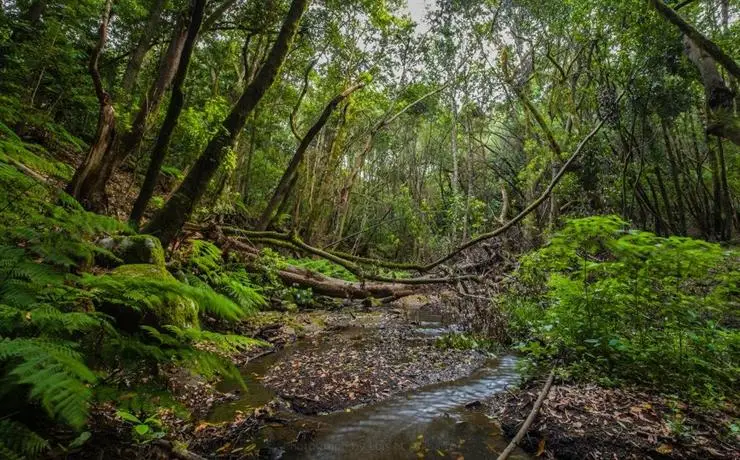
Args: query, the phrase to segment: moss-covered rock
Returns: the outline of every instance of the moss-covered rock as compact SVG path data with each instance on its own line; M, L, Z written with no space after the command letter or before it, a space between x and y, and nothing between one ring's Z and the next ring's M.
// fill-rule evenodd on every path
M165 256L164 251L159 240L151 235L133 235L129 236L118 236L101 239L98 243L102 248L108 250L125 264L150 264L162 267L165 265ZM112 262L108 259L100 261L102 265L110 266Z
M124 310L121 306L106 305L101 308L116 318L119 326L129 330L137 329L140 325L147 325L157 327L164 325L174 325L182 328L198 326L198 305L191 299L169 292L162 292L160 297L161 302L151 302L151 308L141 311L136 311L128 308ZM144 278L150 280L157 280L177 283L178 281L165 269L164 265L146 264L128 264L117 267L110 274L115 278Z

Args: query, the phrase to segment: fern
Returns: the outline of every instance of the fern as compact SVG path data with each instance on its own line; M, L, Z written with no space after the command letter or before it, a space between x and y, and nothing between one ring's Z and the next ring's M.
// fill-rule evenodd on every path
M236 322L265 302L245 273L225 270L220 250L208 242L195 243L188 267L199 275L191 284L178 281L162 267L126 265L109 273L94 276L83 272L93 266L96 256L115 261L115 256L93 242L102 235L128 233L130 229L116 220L86 212L72 197L36 182L5 163L0 155L0 277L0 410L0 458L24 458L38 456L50 444L33 430L56 422L80 430L86 422L90 403L94 400L123 400L122 393L136 393L139 401L148 407L163 403L164 382L156 378L141 383L142 368L149 378L163 365L178 365L208 377L227 376L240 381L239 371L225 356L259 345L258 341L240 336L216 334L198 329L198 314ZM106 306L115 306L123 312L158 318L151 326L124 330ZM171 305L179 305L193 314L184 324L168 314ZM24 425L21 420L28 413L34 413L34 422Z
M98 297L102 300L113 302L132 308L156 312L170 299L181 297L194 301L200 311L223 319L235 321L244 317L248 313L244 308L206 286L192 286L179 282L173 278L156 280L157 279L110 275L96 276L85 275L82 280L83 284L91 289L95 289Z
M260 289L253 285L252 281L248 274L241 268L231 271L226 269L229 265L224 263L222 253L218 247L210 242L202 240L195 240L185 252L179 256L184 257L186 267L197 274L191 278L191 284L198 286L208 285L218 292L226 296L239 305L245 314L253 312L267 304L260 292Z
M0 457L11 460L17 459L21 459L25 456L36 456L49 446L47 441L24 425L15 421L4 419L0 419Z
M9 375L15 377L17 384L30 386L29 399L38 400L50 415L78 428L84 425L87 417L87 402L90 397L90 390L87 385L96 382L96 377L82 361L82 355L75 350L75 343L48 340L36 338L20 338L0 340L0 361L10 361Z

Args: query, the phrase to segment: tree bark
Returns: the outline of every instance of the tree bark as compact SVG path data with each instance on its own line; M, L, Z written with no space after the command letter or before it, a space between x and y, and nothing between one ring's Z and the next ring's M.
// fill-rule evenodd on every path
M90 58L88 69L92 79L99 105L98 124L95 137L87 154L81 165L77 169L66 189L68 193L80 201L83 206L90 205L84 200L90 192L91 179L95 179L94 174L100 168L110 151L116 136L115 122L116 118L112 100L109 93L104 89L99 70L99 61L100 55L107 41L109 24L111 17L112 0L107 0L104 7L98 32L99 38Z
M717 45L706 37L692 26L683 20L671 7L667 5L661 0L649 0L654 9L665 19L673 24L690 40L700 49L707 54L721 65L736 79L740 80L740 66L727 54Z
M142 64L147 53L151 49L153 39L162 20L162 14L167 0L154 0L149 16L145 24L138 42L131 55L126 68L122 81L122 89L123 93L129 95L133 92Z
M114 139L109 151L100 162L92 166L81 188L82 192L78 198L87 209L99 212L104 211L107 206L107 198L106 187L113 174L123 163L130 154L141 146L146 129L146 123L151 113L156 112L167 89L170 85L179 62L186 42L188 26L186 20L181 20L173 34L165 56L160 64L157 78L142 102L129 130ZM193 8L191 15L196 12Z
M718 70L714 58L702 48L690 36L685 36L684 41L686 54L693 64L698 68L705 91L707 105L709 109L706 132L709 134L725 138L740 146L740 120L735 115L733 110L734 94L732 90L728 88Z
M334 97L324 108L319 118L302 138L292 158L280 180L268 204L261 217L258 229L263 230L267 228L273 220L275 216L275 211L291 192L291 188L292 179L295 175L299 167L308 148L329 119L333 112L340 103L354 92L365 86L365 83L358 83L346 89Z
M147 170L144 181L131 212L129 219L134 226L138 226L149 201L153 194L172 134L184 105L184 98L183 87L196 40L203 20L206 0L195 0L183 44L182 50L178 59L176 72L172 81L172 92L166 115L162 125L151 155L150 163Z
M248 85L237 103L222 124L222 129L212 138L204 151L173 195L145 228L145 232L157 236L162 242L164 246L168 246L179 232L204 193L211 179L223 160L228 148L234 141L243 127L248 116L275 80L290 48L302 17L311 0L293 0L278 36L265 63L259 71L253 82Z

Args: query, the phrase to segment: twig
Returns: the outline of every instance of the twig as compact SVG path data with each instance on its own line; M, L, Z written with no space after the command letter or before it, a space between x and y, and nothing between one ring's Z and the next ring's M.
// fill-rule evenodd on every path
M540 408L550 389L553 382L555 369L553 368L550 373L547 380L524 423L506 448L497 458L497 460L506 460L527 432L530 426L533 422Z

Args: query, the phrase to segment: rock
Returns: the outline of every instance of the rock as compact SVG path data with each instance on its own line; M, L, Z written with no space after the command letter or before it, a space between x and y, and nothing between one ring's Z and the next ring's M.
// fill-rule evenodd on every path
M482 406L482 402L478 400L474 400L465 404L465 408L470 409L480 408Z
M162 293L162 302L152 302L152 308L139 311L118 304L104 303L100 309L116 318L118 326L128 330L135 330L142 325L147 325L157 327L164 325L172 325L183 328L198 326L198 305L191 299L170 293ZM163 266L151 264L126 264L114 269L111 275L116 278L143 278L166 281L178 282Z
M281 347L289 343L295 342L297 335L296 330L292 327L280 324L273 324L263 327L256 335L256 337L264 340L276 346Z
M165 258L164 251L159 240L151 235L133 235L129 236L123 236L107 237L98 241L98 245L102 248L112 253L118 260L112 260L104 255L100 256L97 261L100 265L107 266L115 266L121 263L126 264L150 264L162 267L165 265Z

